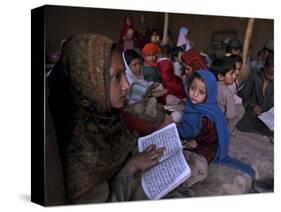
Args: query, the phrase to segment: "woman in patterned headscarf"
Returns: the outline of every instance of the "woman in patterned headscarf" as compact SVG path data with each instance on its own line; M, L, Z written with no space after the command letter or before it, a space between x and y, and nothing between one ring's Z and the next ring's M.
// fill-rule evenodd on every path
M158 159L163 153L163 148L157 149L153 146L148 147L144 153L134 154L133 151L136 146L136 135L126 129L120 117L119 109L124 106L129 86L125 74L125 68L122 60L121 51L118 45L108 38L100 35L92 34L82 34L71 38L65 43L60 65L58 70L64 79L66 91L64 95L69 94L72 104L65 107L65 109L73 108L71 123L70 138L65 145L64 158L67 198L73 203L103 202L110 201L123 201L147 198L143 192L136 174L158 163Z

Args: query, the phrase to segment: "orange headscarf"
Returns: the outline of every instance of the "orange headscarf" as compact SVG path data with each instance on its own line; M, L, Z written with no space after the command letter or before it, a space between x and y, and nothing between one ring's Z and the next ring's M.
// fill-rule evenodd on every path
M161 49L156 45L152 43L147 43L149 44L146 44L142 50L143 57L144 56L149 55L158 54L161 52ZM156 62L152 62L146 61L146 60L145 56L144 59L145 64L147 64L149 66L157 66L157 63Z

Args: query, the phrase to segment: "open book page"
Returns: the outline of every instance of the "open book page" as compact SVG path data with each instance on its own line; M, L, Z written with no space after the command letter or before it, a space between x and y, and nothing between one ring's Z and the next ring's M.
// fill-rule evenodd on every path
M263 121L268 128L272 131L274 131L274 109L273 106L270 110L259 115L258 118Z
M154 144L155 144L157 148L164 147L165 147L165 149L164 153L160 158L160 162L164 160L173 154L177 152L182 151L182 146L177 130L176 125L173 123L169 125L147 136L141 137L138 140L138 144L139 152L143 152L149 145Z
M141 179L141 183L144 191L149 199L159 199L161 198L178 186L182 183L191 175L191 171L184 157L183 152L179 152L171 156L170 157L142 173Z

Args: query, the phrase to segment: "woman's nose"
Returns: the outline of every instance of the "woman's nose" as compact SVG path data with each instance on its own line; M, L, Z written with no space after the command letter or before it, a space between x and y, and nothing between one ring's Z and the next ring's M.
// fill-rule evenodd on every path
M129 83L125 74L123 74L122 77L122 84L121 85L123 90L127 91L129 88Z

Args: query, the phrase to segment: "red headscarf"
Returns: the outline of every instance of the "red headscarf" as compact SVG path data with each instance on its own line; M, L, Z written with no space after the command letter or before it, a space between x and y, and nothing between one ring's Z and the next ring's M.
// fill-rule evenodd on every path
M182 60L188 65L192 67L192 71L195 71L201 69L209 69L205 62L203 58L198 52L193 49L189 49L188 51L183 53L181 57Z
M124 22L120 33L119 39L119 43L123 49L124 45L124 42L123 37L126 36L128 30L131 29L135 31L133 24L133 19L131 17L127 16L124 18ZM127 24L126 20L129 19L131 20L131 25L127 25Z

